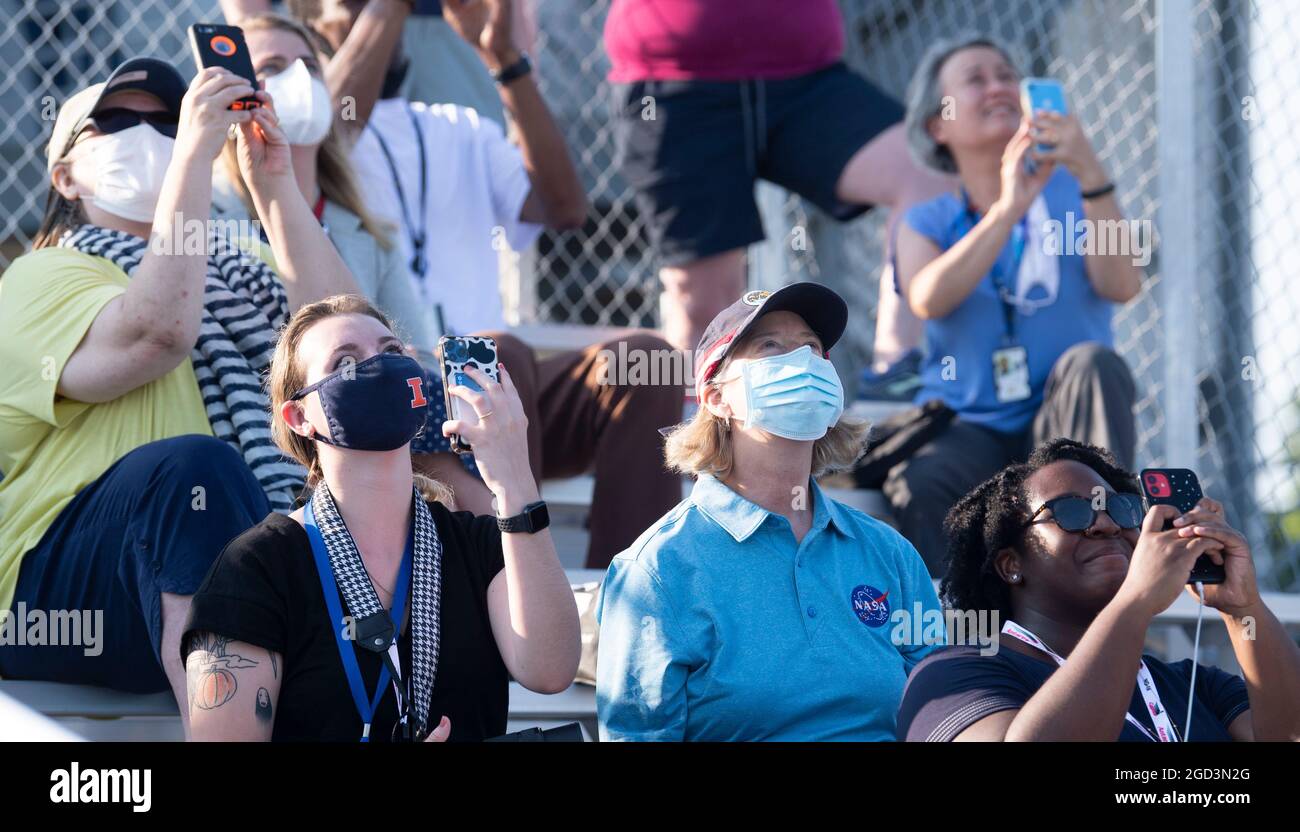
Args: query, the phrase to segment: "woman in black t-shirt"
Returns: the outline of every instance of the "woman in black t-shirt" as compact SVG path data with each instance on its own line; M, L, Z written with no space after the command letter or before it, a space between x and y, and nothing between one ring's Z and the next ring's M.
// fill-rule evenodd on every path
M898 738L915 741L986 740L1082 740L1183 741L1193 666L1191 659L1169 665L1141 652L1152 617L1169 606L1183 589L1196 558L1203 554L1225 567L1226 582L1204 587L1206 605L1220 611L1246 680L1212 667L1197 666L1190 739L1204 741L1295 739L1300 735L1300 650L1261 600L1248 542L1225 523L1222 505L1207 498L1181 518L1171 506L1155 506L1143 516L1136 477L1117 466L1108 451L1061 438L1039 447L1024 464L1008 467L963 498L947 516L950 564L940 589L947 606L957 611L994 611L1003 628L998 651L988 656L969 646L938 650L912 670L897 717Z
M427 408L421 367L405 354L386 317L359 296L337 296L299 309L282 333L271 368L272 435L281 450L307 467L312 499L288 516L273 514L226 546L194 598L181 649L188 676L192 736L197 739L384 741L391 739L479 740L505 732L509 678L539 692L556 693L572 683L580 653L577 610L546 525L546 514L528 465L525 416L508 373L501 367L499 384L470 366L466 371L483 392L457 385L448 391L468 404L477 418L444 422L444 434L458 433L473 447L484 482L492 490L501 520L448 510L446 488L413 475L409 443L424 423Z

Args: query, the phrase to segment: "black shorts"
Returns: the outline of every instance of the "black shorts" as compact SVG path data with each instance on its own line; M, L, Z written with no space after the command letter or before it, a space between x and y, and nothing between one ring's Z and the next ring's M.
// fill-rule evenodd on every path
M801 195L841 222L864 213L870 206L840 202L835 195L837 181L852 156L870 140L904 118L901 104L839 62L815 73L788 79L757 81L646 81L614 85L617 163L625 180L634 188L654 244L664 265L679 265L761 241L765 236L754 196L755 179L764 179Z

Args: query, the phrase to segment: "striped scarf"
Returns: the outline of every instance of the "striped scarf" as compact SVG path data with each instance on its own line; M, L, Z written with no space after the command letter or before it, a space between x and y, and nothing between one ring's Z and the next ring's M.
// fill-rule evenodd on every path
M220 224L213 224L209 241L203 312L199 335L190 358L213 435L235 447L260 482L274 511L292 511L295 496L304 485L306 472L301 466L285 457L271 439L269 400L262 383L273 356L277 335L290 316L283 289L274 270L260 260L240 250L236 242L221 236ZM87 224L66 233L57 245L106 259L131 277L147 250L147 241L128 233Z
M413 570L408 611L411 624L411 689L414 695L410 714L421 737L427 736L431 695L435 682L440 646L441 563L442 548L435 521L418 489L413 491ZM349 612L357 622L385 614L371 579L353 539L333 499L328 485L322 480L312 493L311 505L315 522L324 541L335 580ZM389 646L362 645L382 654ZM400 633L393 632L394 641Z

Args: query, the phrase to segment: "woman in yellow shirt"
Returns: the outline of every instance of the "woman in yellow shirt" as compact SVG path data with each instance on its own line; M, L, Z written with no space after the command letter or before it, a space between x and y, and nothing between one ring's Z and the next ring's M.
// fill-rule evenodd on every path
M186 715L184 672L179 660L179 634L195 589L225 542L289 499L301 472L258 438L270 425L258 374L270 359L249 346L274 341L271 325L305 302L356 287L298 191L269 96L225 69L203 69L188 86L170 64L139 57L121 64L107 79L72 96L60 109L48 150L49 203L33 252L15 261L0 284L0 578L0 676L88 683L135 691L173 690ZM231 129L239 136L241 160L281 270L278 276L246 253L222 247L209 226L212 164ZM257 109L231 110L234 101L257 96Z

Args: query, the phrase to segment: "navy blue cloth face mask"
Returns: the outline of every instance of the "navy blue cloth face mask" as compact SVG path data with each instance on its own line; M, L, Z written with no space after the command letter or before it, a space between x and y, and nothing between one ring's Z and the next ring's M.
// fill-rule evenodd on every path
M394 353L381 353L353 365L347 366L296 392L290 399L298 400L316 391L329 426L331 440L315 433L311 438L340 448L367 451L389 451L397 449L411 441L425 424L428 410L423 367L412 357Z

